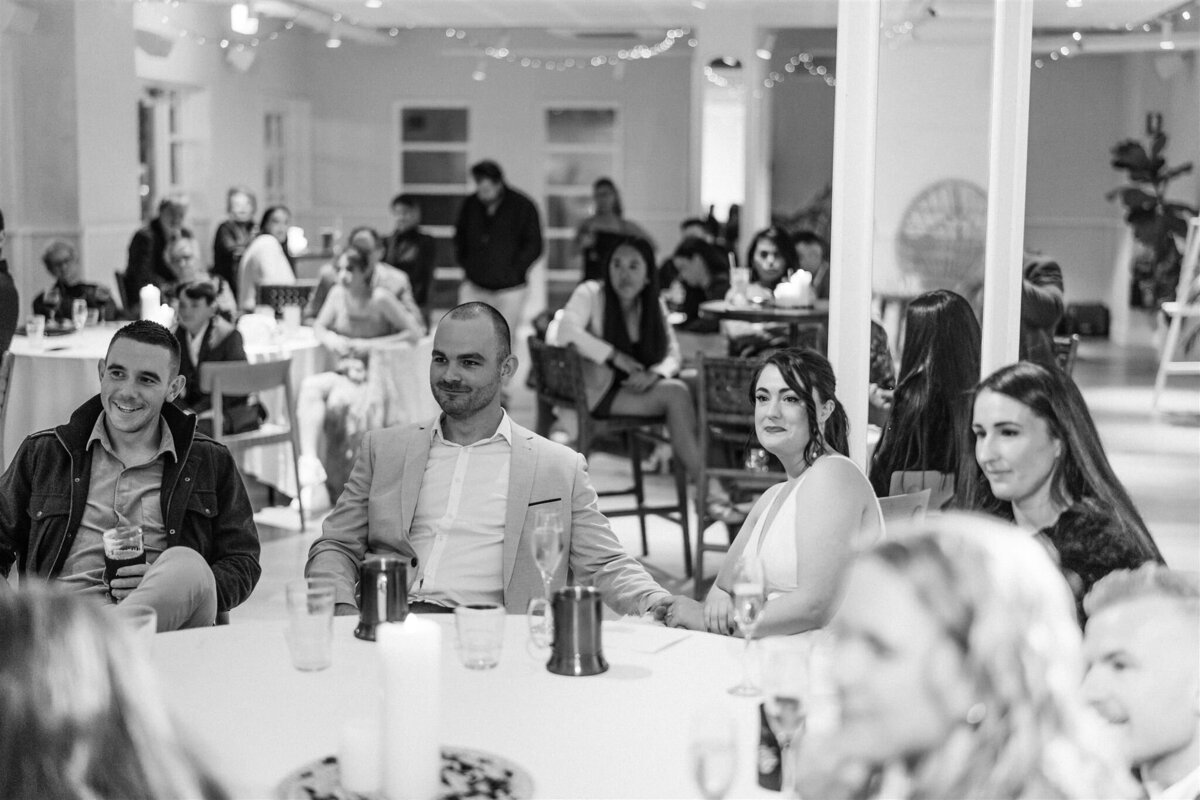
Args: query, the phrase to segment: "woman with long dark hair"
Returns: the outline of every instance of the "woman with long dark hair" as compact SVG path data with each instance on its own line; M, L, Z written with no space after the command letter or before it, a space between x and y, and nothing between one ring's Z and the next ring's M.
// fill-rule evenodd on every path
M906 334L899 379L894 393L891 412L872 461L870 480L877 496L888 496L893 473L900 471L933 471L953 475L957 469L960 451L964 450L970 394L979 377L981 336L980 326L968 302L957 293L940 289L919 296L908 305L905 321Z
M790 235L782 227L773 226L756 232L747 250L747 264L750 269L750 283L745 291L746 299L753 304L773 305L775 288L799 270L799 262ZM769 349L786 346L788 341L788 325L728 320L722 322L722 328L729 342L730 355L745 357L757 356Z
M1075 594L1082 623L1082 598L1096 581L1113 570L1134 568L1147 561L1164 561L1150 533L1110 465L1083 397L1071 379L1059 370L1030 362L1019 362L999 369L976 386L972 402L972 427L975 459L964 458L956 494L958 504L967 509L984 511L1034 531L1055 547L1062 569Z
M239 305L245 311L253 311L257 305L257 289L260 284L291 284L295 282L295 261L288 248L287 236L290 224L290 211L286 206L278 205L267 208L263 215L259 234L244 252L239 266L238 287Z
M702 302L725 299L730 286L729 267L723 252L717 246L695 237L684 238L673 253L671 262L684 289L683 299L678 310L685 315L685 319L674 327L678 330L700 333L714 333L720 328L717 320L701 318L698 311Z

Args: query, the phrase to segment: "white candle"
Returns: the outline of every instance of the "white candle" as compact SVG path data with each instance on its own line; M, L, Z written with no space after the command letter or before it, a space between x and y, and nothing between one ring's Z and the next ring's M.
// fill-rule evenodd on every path
M385 623L377 626L376 645L380 653L384 688L382 754L384 795L391 800L433 800L440 792L440 678L441 630L437 623L411 615L402 623Z
M139 298L142 320L153 320L155 315L158 311L161 299L161 293L157 286L148 283L139 290Z
M169 329L173 328L175 320L175 311L169 304L161 304L158 309L156 320L165 327Z
M374 794L380 791L382 784L382 767L380 755L381 743L381 729L379 716L370 718L356 719L344 724L341 734L338 757L341 787L348 791L360 794Z

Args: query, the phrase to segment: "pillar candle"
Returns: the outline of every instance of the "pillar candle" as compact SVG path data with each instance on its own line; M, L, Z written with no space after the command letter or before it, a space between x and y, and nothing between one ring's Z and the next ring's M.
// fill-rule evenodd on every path
M441 629L437 623L411 615L403 622L379 624L376 644L380 654L384 688L382 753L384 795L391 800L433 800L440 792L441 757L440 752L440 683Z
M347 791L368 795L379 793L382 783L382 766L380 757L381 731L379 716L352 720L344 725L341 734L338 757L341 787Z
M155 315L158 311L161 299L161 293L157 286L148 283L139 290L139 298L142 320L153 320Z

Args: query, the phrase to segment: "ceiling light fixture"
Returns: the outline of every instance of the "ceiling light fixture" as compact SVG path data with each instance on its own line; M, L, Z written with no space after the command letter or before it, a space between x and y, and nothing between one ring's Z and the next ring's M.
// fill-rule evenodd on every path
M333 49L341 48L342 42L337 33L337 28L336 24L331 24L329 35L325 43L326 48Z
M1173 37L1173 23L1169 21L1164 21L1161 25L1161 39L1159 43L1159 48L1163 50L1174 50L1176 46Z
M230 28L237 34L248 36L255 36L258 31L259 21L257 17L253 16L249 4L242 2L237 2L230 7Z
M479 82L485 81L487 77L486 68L486 59L479 59L471 76L472 80Z
M1081 8L1083 4L1083 0L1066 0L1066 6L1069 8Z
M770 33L765 36L760 46L755 52L758 58L768 61L772 58L774 48L776 41L776 34Z
M364 6L371 9L377 9L383 7L383 0L365 0Z

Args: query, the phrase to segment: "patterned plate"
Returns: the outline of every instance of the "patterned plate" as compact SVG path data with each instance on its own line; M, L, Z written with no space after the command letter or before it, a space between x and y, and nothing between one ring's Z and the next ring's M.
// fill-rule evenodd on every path
M533 795L533 781L524 769L503 757L481 751L454 747L442 747L442 791L438 800L527 800ZM278 800L366 800L367 796L348 791L341 787L337 757L332 755L309 763L286 776L276 788L275 795Z

